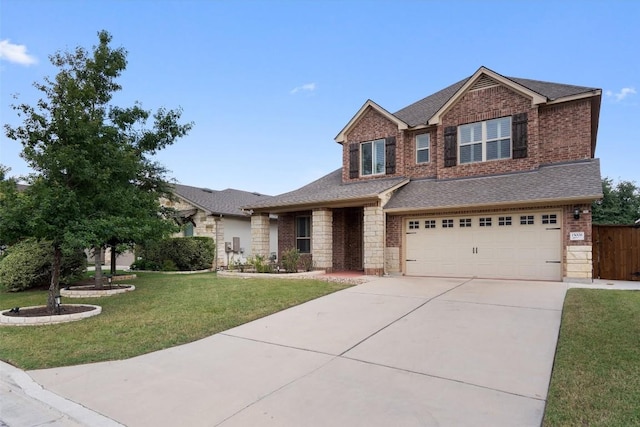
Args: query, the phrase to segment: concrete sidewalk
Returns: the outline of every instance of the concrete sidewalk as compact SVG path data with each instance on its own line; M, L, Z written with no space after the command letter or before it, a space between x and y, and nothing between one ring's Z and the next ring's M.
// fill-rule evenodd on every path
M145 426L346 425L490 425L495 426L540 425L553 361L565 291L573 284L562 283L430 278L384 277L341 291L193 343L125 360L27 372L47 392L98 417L88 422L71 415L59 422L79 420L79 424L56 424L52 425L111 425ZM0 419L9 425L30 425L8 423L3 409ZM52 410L54 415L67 415L67 410ZM602 285L610 290L618 286Z

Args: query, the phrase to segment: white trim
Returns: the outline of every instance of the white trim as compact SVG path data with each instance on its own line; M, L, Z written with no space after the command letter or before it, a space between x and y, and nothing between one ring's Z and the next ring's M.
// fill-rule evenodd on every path
M551 105L561 103L573 101L578 100L591 98L594 96L601 96L602 92L599 88L591 91L579 94L558 98L554 100L549 101L546 105Z

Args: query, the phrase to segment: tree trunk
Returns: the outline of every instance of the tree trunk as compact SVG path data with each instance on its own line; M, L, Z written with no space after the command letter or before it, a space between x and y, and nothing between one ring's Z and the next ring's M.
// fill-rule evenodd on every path
M51 280L48 296L47 303L47 310L49 314L56 314L55 296L59 294L59 282L61 266L62 251L59 245L54 245L54 253L52 269Z
M94 254L95 270L94 281L94 285L96 289L103 289L102 278L102 247L93 247Z
M111 258L110 267L112 278L116 273L116 267L117 269L116 262L117 255L116 252L116 245L112 245L110 246L111 250Z

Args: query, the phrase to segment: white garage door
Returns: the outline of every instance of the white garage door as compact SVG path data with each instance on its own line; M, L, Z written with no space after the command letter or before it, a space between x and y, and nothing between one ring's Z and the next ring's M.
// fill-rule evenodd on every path
M434 218L415 218L407 219L405 224L406 238L406 274L414 275L461 277L472 277L553 280L561 280L561 214L558 210L548 212L515 213L472 216L445 216Z

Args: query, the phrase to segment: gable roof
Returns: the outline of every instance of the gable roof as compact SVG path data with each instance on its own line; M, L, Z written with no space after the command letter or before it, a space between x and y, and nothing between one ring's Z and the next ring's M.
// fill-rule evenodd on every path
M598 158L585 161L547 165L531 171L489 176L462 178L445 180L427 179L414 180L396 191L384 208L388 212L402 212L447 209L539 203L550 203L578 201L592 201L602 197L602 186L600 176L600 167Z
M174 184L174 194L193 205L202 209L210 214L238 216L245 217L250 216L242 210L242 206L258 201L271 198L271 196L261 194L233 189L227 189L220 191L178 184Z
M353 204L359 201L376 199L382 194L408 182L407 178L401 177L376 179L346 184L342 182L342 169L338 169L313 182L296 190L266 199L247 204L245 209L262 210L268 210L272 212L282 211L295 207L301 210L321 205L325 206L329 203L333 205L346 204Z
M549 82L513 77L505 77L485 67L480 67L474 74L391 114L397 122L406 124L409 128L437 124L440 115L461 96L475 83L484 77L492 79L499 83L507 86L531 98L534 104L563 102L576 98L597 95L601 93L600 89L588 87ZM369 100L356 114L336 137L335 140L340 143L344 141L345 134L358 120L364 112L367 103L371 103L376 106L382 111L386 110Z

